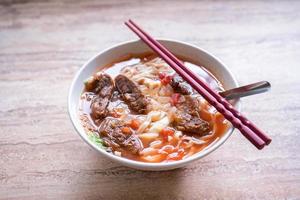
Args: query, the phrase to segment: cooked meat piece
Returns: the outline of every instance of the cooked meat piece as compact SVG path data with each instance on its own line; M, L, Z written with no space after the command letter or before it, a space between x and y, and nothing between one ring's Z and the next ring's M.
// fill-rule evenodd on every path
M175 92L180 93L184 95L188 95L192 93L192 89L190 85L182 79L182 77L176 74L175 77L174 75L170 83L170 84Z
M205 121L198 117L196 117L184 112L180 112L176 118L175 121L175 126L178 130L189 133L196 134L200 136L203 136L209 134L209 130L210 131L208 122Z
M191 114L193 116L199 116L200 109L199 107L200 103L196 97L188 96L184 96L183 100L179 101L177 105L176 105L178 110L181 110Z
M115 79L115 83L116 87L120 93L125 102L129 105L130 108L136 112L141 114L146 112L147 105L148 103L146 99L139 89L137 85L124 75L118 75Z
M96 73L95 75L88 80L87 79L86 86L86 90L90 92L94 92L96 94L101 97L110 97L112 94L114 90L114 86L112 78L107 74L101 73Z
M102 119L107 116L107 107L109 103L109 98L107 97L103 98L98 96L92 100L91 107L91 113L92 117L96 120L98 119Z
M198 108L199 103L197 99L192 97L185 97L185 101L181 102L177 105L177 110L176 115L174 121L174 126L179 130L188 133L197 134L195 135L203 136L209 134L210 130L210 128L209 123L201 119L199 115L199 106Z
M101 73L98 73L92 77L90 81L89 79L86 84L86 89L89 91L94 92L97 96L92 100L91 107L91 115L93 119L97 122L107 116L107 107L109 103L111 97L114 90L114 86L112 78L109 75Z
M100 125L98 131L105 144L110 147L114 150L119 150L121 149L126 150L132 153L133 154L138 154L143 148L143 146L140 140L133 130L126 126L125 125L123 121L113 118L106 118ZM125 128L131 132L124 133L124 128Z

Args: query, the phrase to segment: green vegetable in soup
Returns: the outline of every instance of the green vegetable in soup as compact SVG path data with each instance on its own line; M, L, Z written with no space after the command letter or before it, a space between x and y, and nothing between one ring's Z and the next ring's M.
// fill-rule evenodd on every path
M103 143L103 141L97 134L90 131L89 133L88 131L88 136L90 140L100 148L105 149L105 147Z

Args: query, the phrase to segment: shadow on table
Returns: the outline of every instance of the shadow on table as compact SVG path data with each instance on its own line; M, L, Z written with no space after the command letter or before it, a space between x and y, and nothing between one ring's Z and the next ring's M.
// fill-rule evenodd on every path
M101 161L95 161L93 168L94 170L82 171L77 184L73 185L75 188L77 194L78 191L78 197L86 199L158 199L156 200L165 199L185 199L185 195L198 187L201 188L201 184L197 183L198 178L194 176L205 176L207 166L210 166L209 160L205 159L193 163L184 168L167 171L155 172L136 170L118 165L106 159L101 158ZM194 189L188 188L193 185ZM206 166L205 168L202 168L203 164ZM85 185L82 187L79 185Z

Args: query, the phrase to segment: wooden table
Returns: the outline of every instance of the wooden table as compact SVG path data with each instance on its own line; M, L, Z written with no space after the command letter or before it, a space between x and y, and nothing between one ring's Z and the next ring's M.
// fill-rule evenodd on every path
M0 199L166 199L300 199L300 24L300 1L294 1L225 1L156 1L152 2L112 1L54 1L46 2L39 0L32 1L22 0L17 1L1 0L0 5L0 125ZM137 38L122 24L129 17L135 19L155 36L176 39L197 45L213 53L229 66L241 84L245 84L266 79L272 83L272 92L243 99L243 111L273 138L272 145L259 152L236 131L230 139L214 153L181 169L164 172L145 172L123 167L101 156L82 141L73 128L67 113L67 97L69 86L74 75L84 62L96 53L114 44Z

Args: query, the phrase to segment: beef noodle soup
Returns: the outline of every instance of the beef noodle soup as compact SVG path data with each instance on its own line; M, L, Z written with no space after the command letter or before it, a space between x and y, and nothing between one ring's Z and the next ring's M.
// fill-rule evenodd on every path
M142 56L134 56L105 68L97 72L85 82L85 89L81 95L79 113L82 124L91 141L107 151L117 156L124 157L133 160L145 162L169 162L184 159L206 148L224 134L228 128L228 123L220 113L219 113L210 105L196 92L161 59L153 55ZM211 74L202 67L186 62L184 64L200 75L210 86L216 90L223 90L221 83Z

